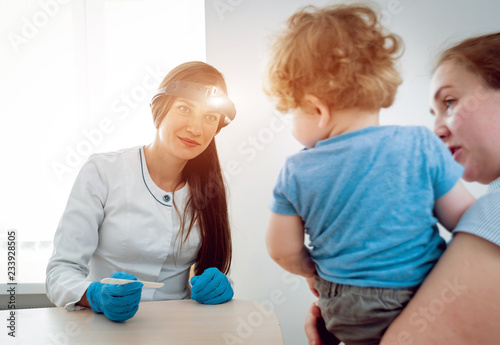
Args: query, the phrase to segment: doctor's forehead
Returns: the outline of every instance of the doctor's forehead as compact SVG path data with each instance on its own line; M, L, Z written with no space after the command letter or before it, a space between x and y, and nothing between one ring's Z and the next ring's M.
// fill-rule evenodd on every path
M176 97L178 98L174 101L173 106L180 106L182 105L190 107L193 111L205 113L209 112L210 113L217 114L221 116L222 116L222 114L217 107L210 106L210 105L202 102L185 98L180 97Z
M174 104L182 103L192 107L197 107L201 105L202 104L198 101L192 100L186 98L180 97L176 97Z

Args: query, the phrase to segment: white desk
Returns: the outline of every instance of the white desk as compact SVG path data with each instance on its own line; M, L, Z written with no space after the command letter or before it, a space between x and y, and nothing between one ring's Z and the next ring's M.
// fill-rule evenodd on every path
M90 310L68 312L62 308L48 308L15 310L15 338L8 337L10 310L0 310L1 324L6 326L1 327L0 344L33 345L37 344L50 345L85 344L208 344L227 345L231 344L268 345L284 345L280 325L275 313L269 309L255 303L239 300L235 300L219 305L203 305L191 300L175 301L142 302L135 316L123 323L112 322L103 315L94 313Z

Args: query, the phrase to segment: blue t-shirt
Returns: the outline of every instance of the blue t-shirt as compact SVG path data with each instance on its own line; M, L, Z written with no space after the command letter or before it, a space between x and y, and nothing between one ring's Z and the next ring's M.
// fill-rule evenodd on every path
M288 158L278 177L270 207L272 212L287 215L298 215L303 219L305 231L309 235L311 256L321 277L331 282L366 287L405 288L420 285L447 246L437 230L437 220L433 214L434 202L449 191L459 181L464 169L454 161L449 150L434 133L424 127L376 126L350 132L320 141L313 149L305 149Z

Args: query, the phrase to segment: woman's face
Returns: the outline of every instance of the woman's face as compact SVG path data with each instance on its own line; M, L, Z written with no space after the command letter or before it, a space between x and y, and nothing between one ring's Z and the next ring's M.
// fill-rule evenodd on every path
M158 134L160 141L167 151L173 156L178 158L182 161L186 161L194 158L203 152L208 146L214 137L218 128L219 120L222 115L207 107L204 103L179 97L175 101L165 117L163 119L158 129Z
M434 73L431 84L430 96L431 112L435 117L435 131L450 149L455 160L465 167L463 178L467 181L475 181L485 184L489 183L500 177L500 92L484 85L479 76L456 63L448 61L440 65Z

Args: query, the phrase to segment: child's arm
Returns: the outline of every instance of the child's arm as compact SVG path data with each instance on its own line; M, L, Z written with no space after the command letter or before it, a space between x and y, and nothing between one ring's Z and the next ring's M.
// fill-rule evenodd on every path
M299 275L308 278L314 277L316 271L314 263L311 258L308 250L304 244L304 229L302 219L296 215L284 215L271 213L268 227L266 233L266 244L268 252L272 259L276 262L283 268L291 273Z
M451 231L455 228L464 212L477 200L470 194L461 181L458 181L454 187L444 195L435 201L434 208L435 214L438 219L440 224L444 226L447 230Z

